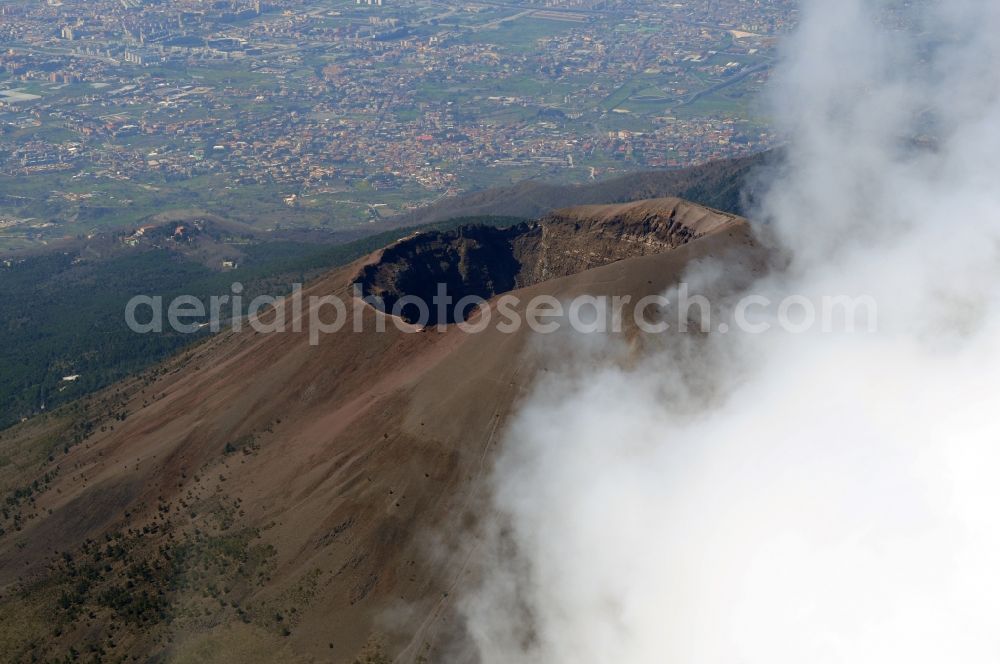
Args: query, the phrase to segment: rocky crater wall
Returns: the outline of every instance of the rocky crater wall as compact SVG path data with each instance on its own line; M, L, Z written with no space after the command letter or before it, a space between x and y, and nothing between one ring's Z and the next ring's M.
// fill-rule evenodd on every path
M486 300L503 293L629 258L667 252L703 236L742 222L738 217L674 199L659 199L639 203L609 206L586 206L560 211L537 222L510 227L468 226L446 232L435 231L415 234L384 249L377 261L363 268L357 279L365 296L380 297L389 312L402 300L401 316L410 322L418 322L420 310L416 305L406 303L417 297L431 308L428 324L460 322L472 309L458 312L449 306L449 320L440 321L432 303L441 283L456 303L463 297L475 296Z

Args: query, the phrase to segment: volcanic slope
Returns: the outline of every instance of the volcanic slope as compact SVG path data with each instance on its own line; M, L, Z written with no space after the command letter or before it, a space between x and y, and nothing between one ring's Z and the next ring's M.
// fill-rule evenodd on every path
M252 330L222 332L179 358L79 403L0 433L0 487L5 492L0 549L0 650L7 661L47 661L76 655L97 661L265 662L446 661L442 648L460 632L451 604L467 578L468 532L475 524L492 458L512 411L539 373L557 360L559 340L545 341L526 328L506 334L493 325L474 335L448 324L443 332L399 324L352 297L354 283L384 294L406 295L443 279L494 301L506 291L521 301L514 309L523 320L526 303L534 295L631 295L634 301L671 286L693 260L718 256L735 272L752 274L763 269L762 253L745 220L675 199L662 199L629 204L572 208L506 231L478 228L408 238L310 284L303 295L338 295L353 306L366 331L357 334L350 325L310 346L308 333L263 334ZM626 334L637 348L644 340L631 325Z
M675 196L732 213L740 214L753 199L756 181L753 174L780 164L781 154L771 151L732 159L716 161L679 170L628 173L616 178L577 185L564 185L528 180L509 186L469 193L446 199L392 219L390 223L401 226L410 226L462 216L489 215L535 218L551 213L555 209L586 203L616 203L656 197Z

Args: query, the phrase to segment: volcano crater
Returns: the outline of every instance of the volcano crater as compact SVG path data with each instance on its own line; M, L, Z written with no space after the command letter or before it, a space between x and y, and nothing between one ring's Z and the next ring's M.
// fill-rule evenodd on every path
M666 252L741 222L740 217L672 198L617 205L581 206L558 211L540 220L502 228L480 225L465 226L449 231L420 232L403 239L384 249L375 261L362 268L356 279L366 300L378 299L386 312L394 312L410 323L428 325L460 323L475 309L472 305L461 307L452 306L465 298L488 300L498 295L630 258ZM438 308L435 298L443 290L453 304Z

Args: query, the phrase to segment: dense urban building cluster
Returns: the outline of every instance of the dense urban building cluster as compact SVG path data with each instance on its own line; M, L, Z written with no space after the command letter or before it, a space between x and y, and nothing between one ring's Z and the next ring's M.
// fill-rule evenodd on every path
M776 37L791 27L797 16L792 0L661 2L570 0L451 3L422 0L175 0L150 4L139 0L0 0L0 178L65 174L77 178L82 188L98 189L105 180L150 185L205 181L230 188L267 185L288 205L318 195L361 191L406 194L407 205L519 178L540 176L577 181L633 169L676 167L763 149L775 142L753 97L768 75Z

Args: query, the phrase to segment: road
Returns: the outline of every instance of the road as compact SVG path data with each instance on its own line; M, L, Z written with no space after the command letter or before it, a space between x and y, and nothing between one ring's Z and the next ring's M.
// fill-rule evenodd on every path
M763 63L749 68L734 76L710 87L694 93L678 105L681 107L690 105L707 96L736 84L744 80L751 75L770 69L772 63Z

